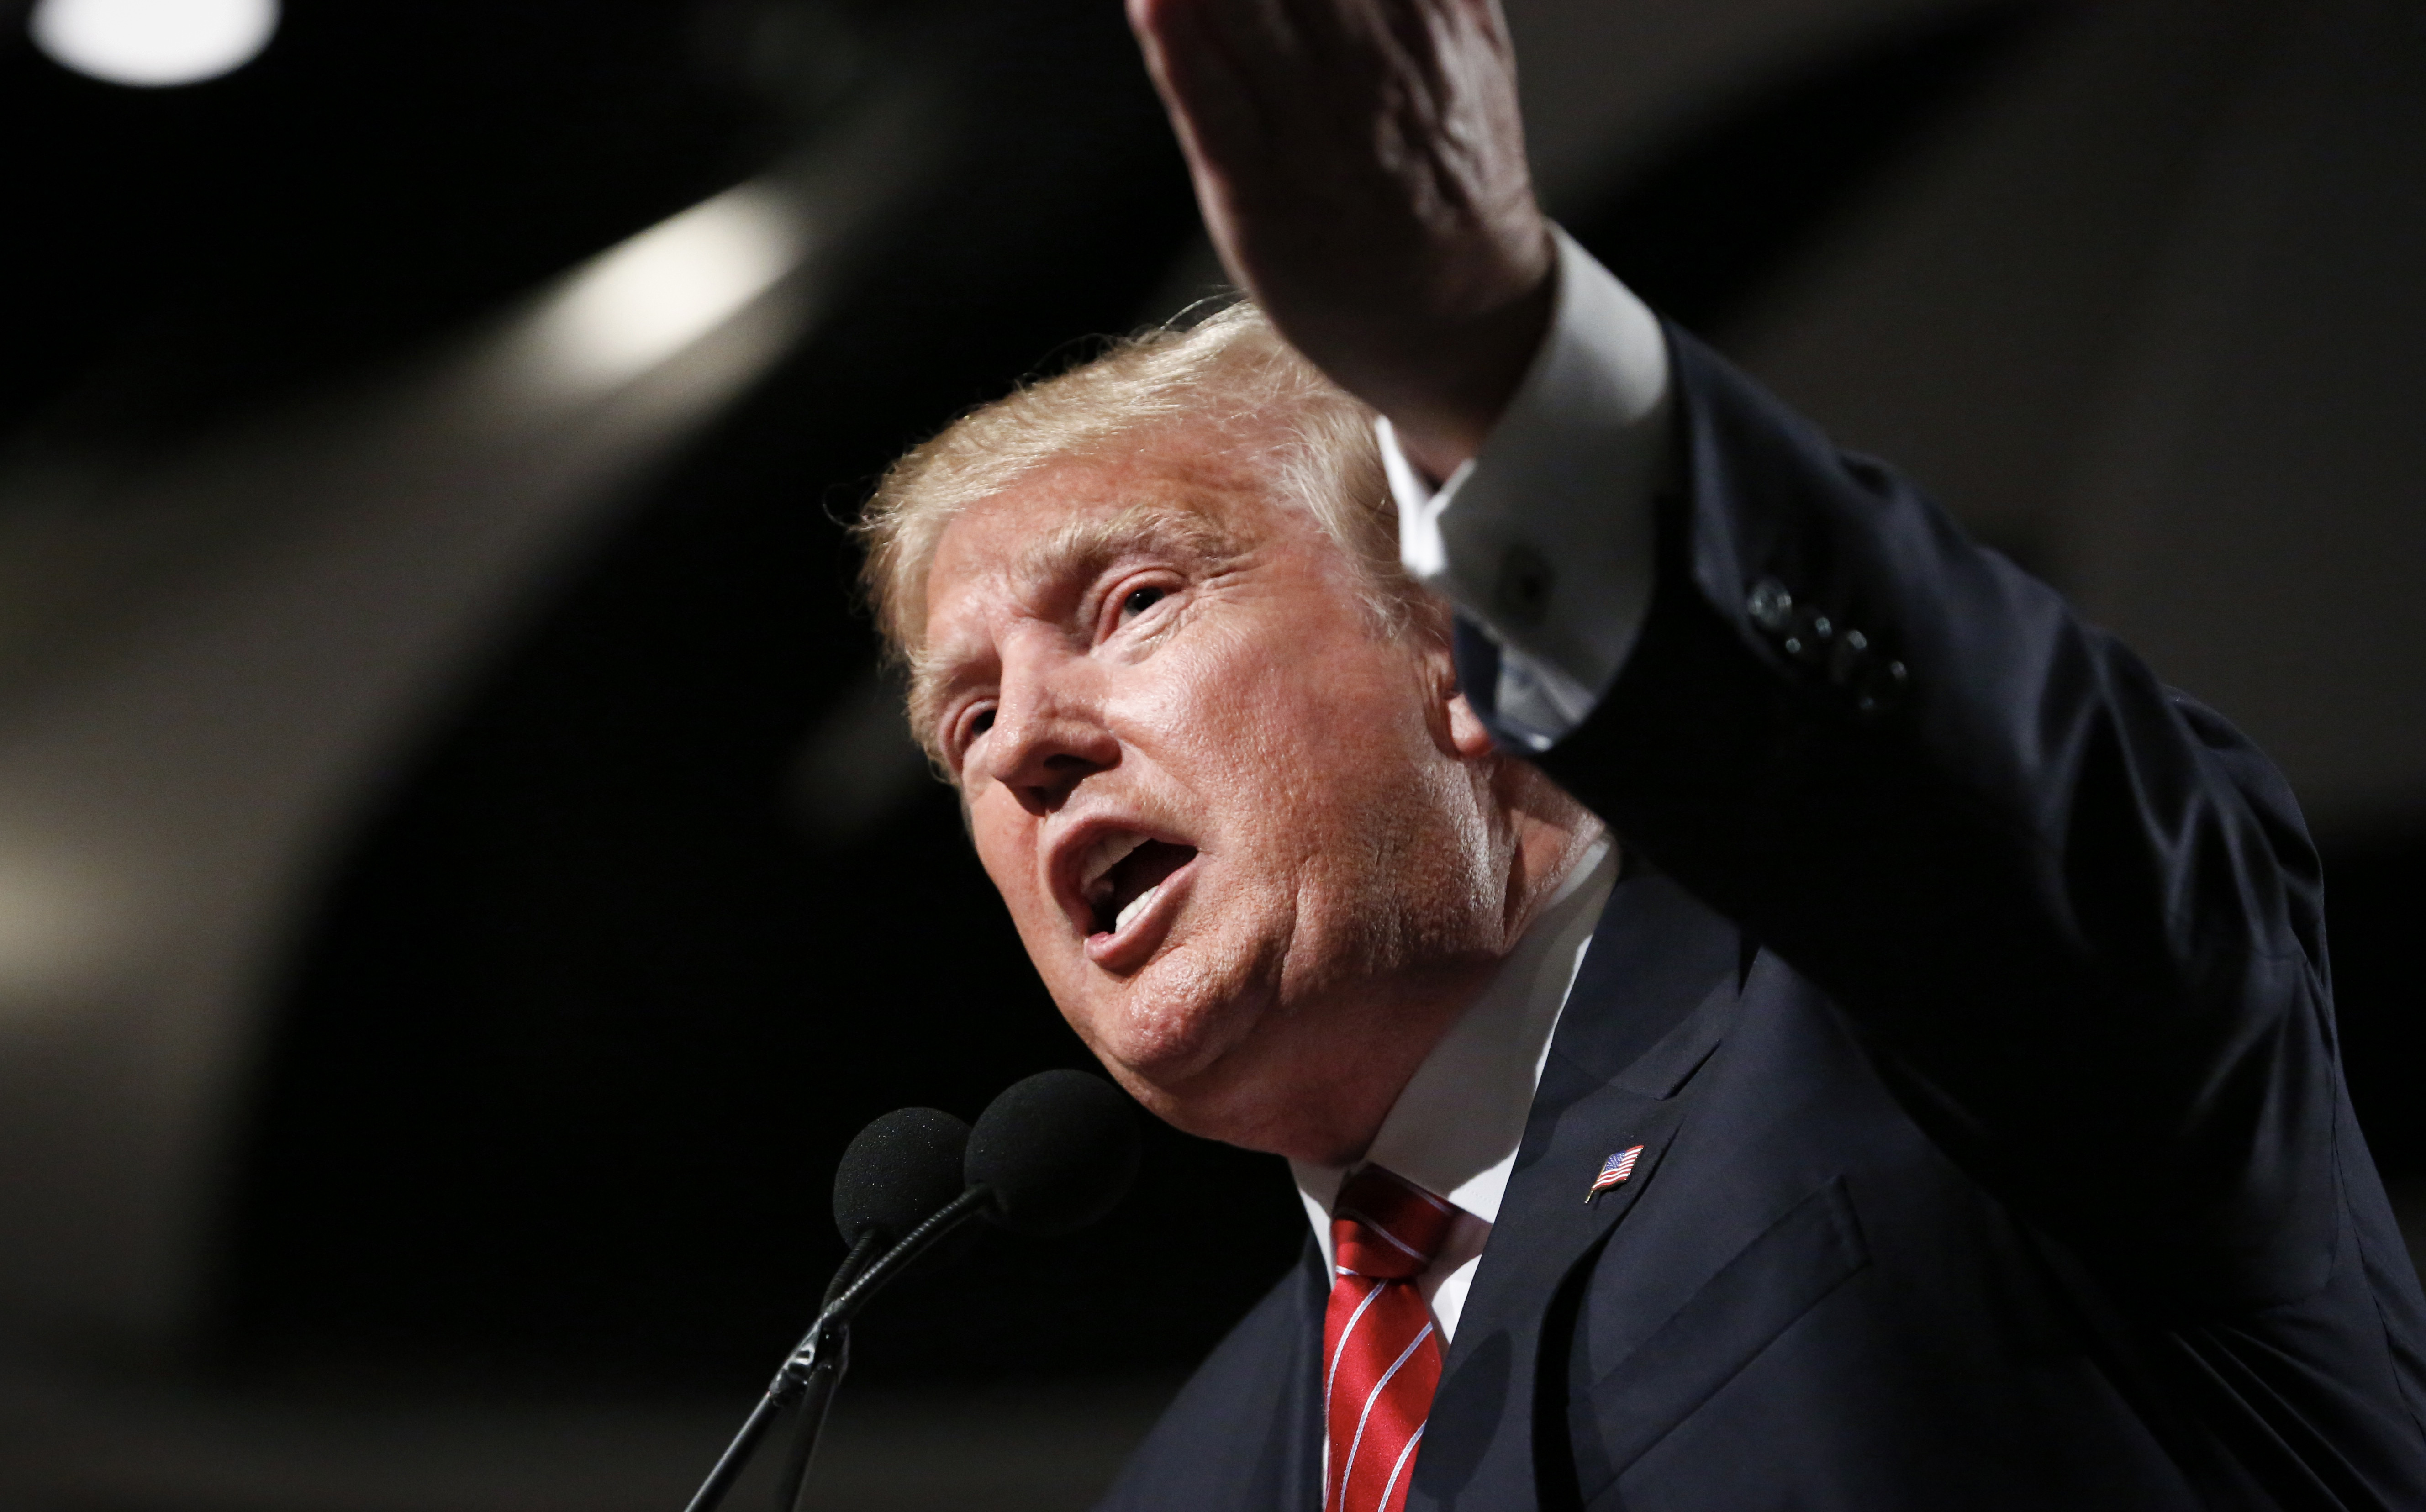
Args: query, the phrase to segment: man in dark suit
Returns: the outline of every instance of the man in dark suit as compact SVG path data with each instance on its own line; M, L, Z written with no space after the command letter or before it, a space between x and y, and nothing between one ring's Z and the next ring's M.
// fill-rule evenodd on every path
M2256 750L1874 463L1847 456L1674 330L1540 218L1526 178L1505 31L1489 0L1132 0L1224 260L1260 304L1114 354L974 415L896 466L867 525L879 613L914 670L913 720L966 800L973 838L1059 1005L1122 1083L1179 1126L1289 1156L1315 1229L1308 1252L1192 1380L1110 1496L1115 1508L2426 1507L2426 1309L2344 1093L2336 1054L2318 866L2290 796Z

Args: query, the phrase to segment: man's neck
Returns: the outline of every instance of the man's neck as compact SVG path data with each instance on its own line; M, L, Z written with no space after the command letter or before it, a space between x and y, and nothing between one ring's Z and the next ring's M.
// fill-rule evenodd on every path
M1577 858L1523 938L1469 1008L1442 1036L1401 1091L1361 1157L1393 1171L1460 1208L1472 1253L1496 1218L1564 1002L1619 871L1614 848L1598 836ZM1292 1160L1292 1169L1318 1244L1329 1246L1328 1215L1343 1179L1358 1161L1335 1165ZM1451 1327L1461 1290L1452 1276L1443 1277L1448 1291L1430 1297L1445 1329Z
M1382 1160L1403 1136L1422 1141L1431 1130L1470 1128L1479 1120L1496 1132L1511 1124L1521 1133L1522 1118L1577 963L1618 870L1614 846L1605 831L1594 829L1564 852L1558 873L1544 877L1522 933L1431 1036L1423 1053L1348 1157L1312 1163L1344 1170L1368 1158ZM1466 1162L1472 1140L1460 1133L1449 1139L1460 1152L1423 1162L1431 1175L1456 1182L1454 1168ZM1428 1189L1448 1197L1448 1188L1426 1184ZM1483 1144L1507 1142L1496 1132ZM1415 1171L1399 1172L1423 1182Z
M1271 1104L1283 1120L1260 1135L1226 1132L1219 1136L1319 1166L1347 1167L1362 1158L1427 1062L1496 990L1540 931L1598 868L1614 869L1614 846L1600 822L1577 808L1572 825L1518 814L1503 886L1502 926L1496 950L1454 961L1431 963L1419 971L1359 982L1351 1002L1334 998L1323 1017L1328 1043L1297 1046L1294 1091ZM1323 1069L1316 1081L1302 1075L1308 1067Z

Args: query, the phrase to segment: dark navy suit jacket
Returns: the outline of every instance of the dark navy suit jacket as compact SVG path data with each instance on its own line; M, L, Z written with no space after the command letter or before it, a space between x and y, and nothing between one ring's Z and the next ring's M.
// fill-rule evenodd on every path
M1415 1471L1409 1508L1768 1509L2426 1508L2426 1306L2347 1099L2337 1056L2319 865L2290 795L2256 750L1875 463L1847 456L1682 334L1673 333L1686 484L1661 504L1658 587L1638 647L1589 722L1540 760L1616 830L1628 857L1561 1018L1508 1190L1453 1341ZM1120 1512L1318 1507L1318 1359L1327 1279L1308 1253L1212 1355L1107 1499ZM1604 1160L1643 1145L1632 1180L1587 1202ZM1494 686L1487 642L1461 640L1465 686Z

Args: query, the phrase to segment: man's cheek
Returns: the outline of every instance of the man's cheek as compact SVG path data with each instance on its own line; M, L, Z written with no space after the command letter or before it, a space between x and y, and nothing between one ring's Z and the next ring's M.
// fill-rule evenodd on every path
M1003 826L980 808L973 814L971 836L981 868L1011 912L1015 925L1032 953L1048 938L1043 931L1059 914L1059 908L1038 877L1039 869L1028 850L1002 833Z
M1061 977L1072 976L1080 964L1076 945L1058 908L1047 899L1032 898L1011 905L1014 924L1034 966L1058 990Z

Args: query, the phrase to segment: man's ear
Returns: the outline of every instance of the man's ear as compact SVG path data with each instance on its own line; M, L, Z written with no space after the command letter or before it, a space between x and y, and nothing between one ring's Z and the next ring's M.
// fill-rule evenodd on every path
M1495 754L1496 745L1487 728L1463 692L1452 695L1448 708L1449 740L1458 756L1470 761L1481 760Z
M1480 761L1496 754L1496 748L1486 726L1459 687L1453 652L1445 635L1425 647L1423 655L1430 697L1433 707L1433 728L1446 751L1466 761Z

